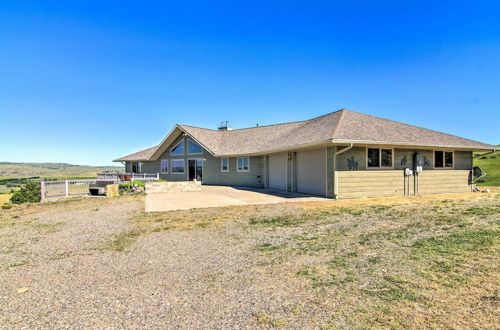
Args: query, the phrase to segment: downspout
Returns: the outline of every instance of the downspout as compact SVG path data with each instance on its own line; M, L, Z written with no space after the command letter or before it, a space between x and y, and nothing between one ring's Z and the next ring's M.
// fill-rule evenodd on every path
M342 153L347 151L353 148L354 144L355 143L350 143L350 146L346 147L339 151L336 150L335 154L334 155L334 174L333 172L334 180L334 185L333 190L334 198L337 199L338 199L338 183L337 164L337 156ZM338 149L338 145L336 148Z
M340 154L353 148L354 143L350 143L350 146L345 148L341 150L336 152L335 154L336 156Z

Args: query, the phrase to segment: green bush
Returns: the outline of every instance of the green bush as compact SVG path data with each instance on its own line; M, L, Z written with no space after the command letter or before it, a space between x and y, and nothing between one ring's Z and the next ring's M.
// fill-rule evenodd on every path
M13 204L20 204L28 202L40 202L41 196L40 185L37 183L32 181L28 181L25 186L14 192L14 193L10 199Z
M134 181L122 183L119 184L119 194L122 195L145 192L144 191L145 183L142 181L138 180L134 180Z

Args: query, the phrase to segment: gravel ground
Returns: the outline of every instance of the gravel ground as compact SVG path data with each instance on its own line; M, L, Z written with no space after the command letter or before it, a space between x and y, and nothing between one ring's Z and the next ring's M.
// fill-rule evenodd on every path
M404 225L406 221L414 222L414 214L430 208L417 198L412 206L396 205L398 200L388 200L388 210L365 206L363 214L339 207L355 205L359 202L260 205L151 214L143 214L143 196L129 198L80 200L75 202L29 206L0 212L0 328L254 328L258 327L317 328L329 325L334 314L334 328L367 327L363 318L351 320L349 314L355 306L362 317L366 314L365 306L383 306L372 325L394 325L395 319L385 319L389 310L397 317L398 309L413 317L409 322L421 321L428 326L430 321L413 313L428 315L425 309L434 308L429 314L452 320L463 316L438 315L443 298L450 293L449 288L438 286L442 295L435 299L430 295L437 289L428 290L424 306L420 300L388 301L361 293L358 287L369 287L384 279L382 272L398 272L420 284L425 283L412 272L414 264L407 264L407 242L400 244L396 235L387 241L382 237L359 243L365 232L395 232L401 230L413 240L433 234L436 230L413 233ZM442 204L455 213L461 208L486 206L490 213L477 225L486 226L498 219L498 196L481 196L484 201L466 200L454 203L431 200L428 204L438 208ZM495 288L494 281L484 282L484 277L473 277L474 292L450 291L471 301L464 303L464 311ZM296 221L295 214L317 210L324 206L331 207L316 220L313 212L310 222L291 224L286 221ZM298 274L305 264L317 269L333 269L337 279L332 283L330 273ZM478 317L485 317L480 322L495 322L487 301L484 313L464 318L468 322ZM113 245L120 237L130 239L132 244L113 249ZM264 216L278 223L252 224L252 219ZM463 227L446 224L443 233ZM346 256L350 261L345 264L337 256ZM407 214L401 219L392 218L399 214ZM325 268L334 262L337 268ZM411 306L424 307L422 312ZM482 327L489 323L475 324Z
M126 219L143 208L140 201L124 199L113 201L86 201L54 207L56 209L40 208L13 220L17 224L1 230L0 279L0 324L4 328L149 328L168 327L177 328L252 327L254 315L262 311L271 312L301 300L302 286L299 282L296 288L288 286L281 273L268 272L265 277L256 265L252 244L238 244L237 229L174 231L155 233L139 238L134 246L126 251L110 251L100 248L115 235L130 229L132 224Z

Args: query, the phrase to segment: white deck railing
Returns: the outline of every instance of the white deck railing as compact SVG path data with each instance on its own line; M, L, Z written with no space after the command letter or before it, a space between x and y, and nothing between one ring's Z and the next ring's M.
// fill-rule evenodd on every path
M99 173L96 179L85 179L65 180L43 181L40 182L41 194L41 202L45 201L50 198L67 198L73 196L78 196L89 195L89 191L90 185L95 183L98 181L109 181L109 184L131 181L138 180L146 182L153 182L159 180L159 174L146 174L148 173L141 174Z

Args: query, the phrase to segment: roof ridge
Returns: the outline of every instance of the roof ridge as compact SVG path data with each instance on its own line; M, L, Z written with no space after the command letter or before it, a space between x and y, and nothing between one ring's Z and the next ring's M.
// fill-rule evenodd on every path
M345 109L338 110L341 111L339 119L336 126L332 129L331 138L334 139L337 132L340 126L343 121L344 115L347 111L351 111L350 110L343 108Z
M264 127L275 126L291 124L299 123L303 123L315 120L320 118L325 117L338 112L346 110L351 111L345 108L341 108L343 109L336 110L319 116L308 119L293 121L281 123L272 124L255 126L253 127L246 127L228 130L226 131L220 131L223 132L239 131L243 130L254 129ZM208 130L213 131L218 131L218 130L206 128L195 126L183 124L177 124L177 125L190 127Z
M441 132L433 129L427 128L424 127L411 124L404 123L399 121L389 119L376 116L356 111L348 110L351 112L365 116L366 116L387 121L403 125L417 128L445 135L452 136L456 138L460 138L461 139L483 144L487 144L482 142L462 137L457 135Z
M176 124L179 126L190 127L200 129L207 130L211 131L218 132L218 130L212 129L201 127L191 125L181 124Z

